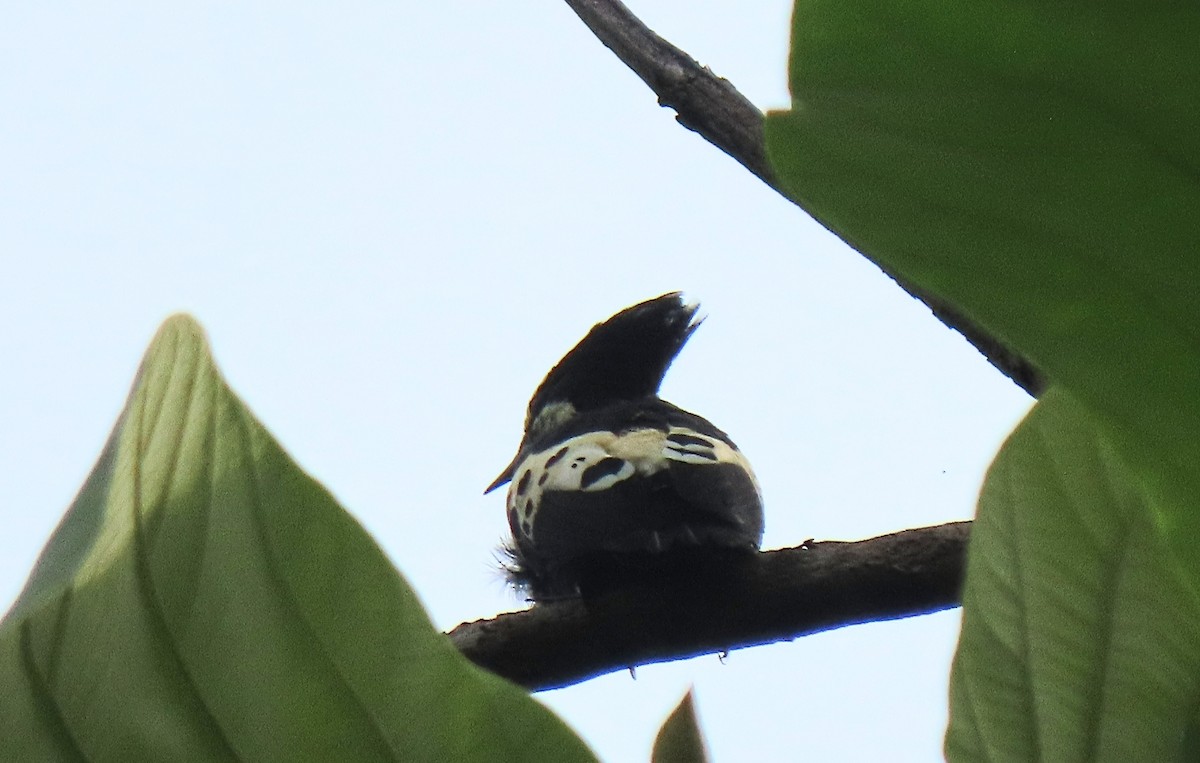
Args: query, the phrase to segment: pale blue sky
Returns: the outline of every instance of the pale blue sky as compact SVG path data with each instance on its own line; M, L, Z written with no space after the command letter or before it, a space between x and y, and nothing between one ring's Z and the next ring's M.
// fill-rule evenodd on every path
M203 322L228 381L289 451L375 535L443 628L521 606L501 584L492 553L506 531L502 495L480 493L513 454L529 395L548 369L592 324L639 300L681 288L709 315L667 377L663 396L711 419L737 441L756 468L766 498L768 547L791 546L808 539L851 539L969 516L989 458L1029 405L1029 399L878 271L722 154L682 128L561 3L119 3L14 6L0 29L0 240L5 273L0 280L0 523L0 611L15 597L32 562L99 453L150 337L168 313L185 309ZM696 684L702 722L716 761L772 759L802 750L815 760L927 761L941 756L948 669L959 621L958 611L903 622L866 625L783 644L640 670L541 695L608 761L646 760L654 732L689 684ZM633 2L634 11L764 107L786 106L787 2Z

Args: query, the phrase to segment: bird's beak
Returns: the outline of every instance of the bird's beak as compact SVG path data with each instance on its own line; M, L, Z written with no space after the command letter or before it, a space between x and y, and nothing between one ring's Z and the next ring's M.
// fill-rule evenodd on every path
M514 473L523 455L523 451L519 451L511 462L492 483L488 486L484 492L485 495L489 493L508 482L512 479Z

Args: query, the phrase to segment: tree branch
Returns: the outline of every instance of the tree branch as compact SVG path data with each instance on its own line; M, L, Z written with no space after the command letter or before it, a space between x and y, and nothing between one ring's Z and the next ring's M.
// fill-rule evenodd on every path
M459 625L448 634L453 644L475 664L535 691L561 687L636 665L682 659L780 641L858 623L915 616L959 605L970 521L937 526L909 530L857 542L821 542L729 560L709 561L669 580L652 580L595 599L536 604L532 609Z
M618 0L565 0L572 9L604 45L641 78L657 96L660 104L677 111L677 121L729 155L783 196L797 203L778 182L766 160L763 130L763 114L730 83L699 64L695 59L649 29ZM1012 350L947 302L907 282L879 263L872 260L904 290L927 305L944 324L958 331L998 369L1031 395L1037 397L1045 388L1045 379L1033 363Z

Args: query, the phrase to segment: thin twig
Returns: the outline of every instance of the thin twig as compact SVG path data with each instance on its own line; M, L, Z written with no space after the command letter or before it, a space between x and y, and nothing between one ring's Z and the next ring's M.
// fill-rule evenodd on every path
M677 111L677 121L732 157L772 188L795 203L795 199L779 184L766 159L763 129L763 114L730 83L699 64L695 59L649 29L620 0L565 0L599 40L643 80L658 97L660 104ZM907 292L927 305L944 324L958 331L998 369L1031 395L1037 397L1047 386L1044 377L1032 362L1012 350L949 303L905 281L880 263L874 262Z
M754 555L740 560L707 563L669 581L653 580L594 599L538 604L528 610L459 625L448 635L457 648L475 663L534 691L556 688L636 665L682 659L791 639L852 624L914 616L953 607L959 603L970 521L910 530L856 542L822 542Z

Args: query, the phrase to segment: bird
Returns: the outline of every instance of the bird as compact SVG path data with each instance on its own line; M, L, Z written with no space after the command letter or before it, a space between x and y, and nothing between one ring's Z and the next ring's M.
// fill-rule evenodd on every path
M529 401L521 443L513 460L485 491L485 495L509 482L505 509L512 537L503 547L509 581L535 602L600 594L640 576L661 573L667 560L758 552L764 526L762 495L751 465L729 436L706 419L658 397L666 371L703 319L695 319L700 305L685 303L677 291L628 307L595 326L548 373Z

